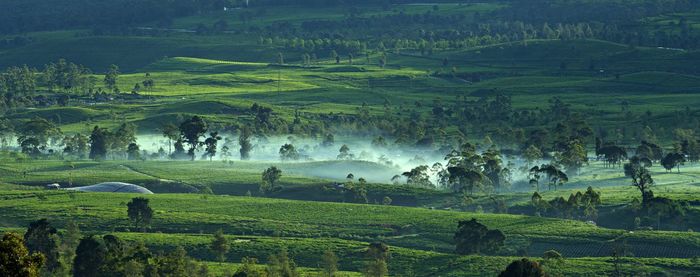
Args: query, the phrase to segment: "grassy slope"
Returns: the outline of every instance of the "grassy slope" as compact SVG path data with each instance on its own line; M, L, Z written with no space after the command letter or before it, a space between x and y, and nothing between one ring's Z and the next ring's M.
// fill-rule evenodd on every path
M631 50L621 45L598 41L531 41L526 47L518 43L463 51L449 51L430 57L389 54L389 67L382 69L359 58L353 66L322 63L309 67L294 66L276 67L263 62L236 62L231 60L246 60L239 57L227 60L209 60L198 58L171 58L152 63L135 73L122 75L118 84L124 91L143 80L145 71L151 73L156 82L156 89L140 92L150 98L136 103L111 103L79 108L56 108L44 111L31 111L21 110L9 115L15 118L28 118L35 115L42 115L62 124L66 132L86 131L84 120L110 127L115 125L115 119L124 119L138 123L142 133L151 132L163 122L174 121L178 114L200 114L208 116L211 121L224 123L244 119L248 116L246 110L254 101L273 105L278 116L290 119L295 109L308 114L340 113L356 113L356 107L366 101L372 113L381 114L386 98L395 108L400 105L411 105L416 101L428 101L438 96L445 100L464 95L482 96L499 92L513 96L515 108L545 108L550 97L557 96L572 104L573 108L590 116L594 124L614 126L626 119L620 109L621 101L628 101L635 111L651 111L655 120L660 120L675 111L700 104L694 95L700 86L700 78L692 74L691 53L656 49L641 49ZM460 74L479 73L484 81L473 84L449 77L428 77L425 70L449 72L449 68L441 68L442 57L447 57ZM563 60L569 64L563 73L558 67ZM596 70L589 70L590 61L596 61ZM428 116L429 107L421 110ZM140 48L133 48L130 52L138 52Z
M149 195L155 212L152 229L164 233L147 235L128 233L118 234L129 241L143 241L155 251L165 251L177 245L185 246L194 257L211 261L212 255L206 250L210 235L196 235L222 229L231 236L233 249L228 260L235 261L244 256L263 256L285 245L303 266L314 266L324 248L332 248L345 261L342 269L357 271L363 266L359 258L367 242L380 239L393 246L392 271L401 273L412 267L418 272L439 272L449 277L469 272L481 274L495 272L513 258L505 257L498 258L460 257L452 255L451 236L457 220L475 217L490 227L502 229L509 238L526 237L534 241L545 240L569 257L576 256L574 252L567 252L567 245L579 248L584 244L595 247L596 241L604 241L619 237L624 232L594 227L580 222L509 215L474 214L411 208L276 200L245 197L182 195ZM5 216L3 225L7 227L22 227L35 218L48 217L59 226L70 218L80 223L83 229L95 232L125 231L129 228L124 205L134 195L122 194L102 194L51 192L6 191L1 194L4 199L0 204L0 209ZM627 240L645 243L654 242L669 245L680 244L689 252L700 247L700 237L690 233L654 232L640 232L626 235ZM589 259L572 259L552 267L563 272L604 274L611 270L610 260L602 258ZM635 259L635 263L650 264L646 270L657 271L664 267L673 267L677 270L689 270L693 266L684 260L660 259ZM597 262L601 267L575 268L578 263ZM488 266L472 267L477 259Z

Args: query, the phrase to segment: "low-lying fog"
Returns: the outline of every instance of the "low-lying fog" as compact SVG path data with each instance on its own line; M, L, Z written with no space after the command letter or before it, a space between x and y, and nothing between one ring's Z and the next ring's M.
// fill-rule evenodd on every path
M253 146L249 161L255 162L275 164L288 174L338 180L343 181L350 172L357 178L365 178L368 182L379 183L393 183L392 178L418 166L425 165L431 167L436 163L446 164L445 157L450 151L445 149L397 146L387 139L386 146L373 146L371 137L359 137L341 136L335 137L333 144L329 146L322 145L323 138L312 139L293 136L275 136L273 137L251 137L250 141ZM212 160L219 161L227 160L236 162L240 160L240 146L238 142L238 136L223 136L217 146L217 153ZM137 135L137 142L141 150L150 156L162 149L167 156L169 150L169 141L161 135ZM503 156L503 165L511 169L513 182L526 180L527 176L519 170L523 162L520 158ZM285 144L292 144L299 154L300 158L295 161L282 161L280 154L280 148ZM196 160L210 160L205 155L205 146L200 146L196 153ZM339 158L340 148L344 145L348 145L350 158L346 159ZM7 139L5 146L20 151L15 139ZM63 149L56 140L52 142L51 149ZM228 147L228 156L224 152L224 146ZM437 183L434 175L432 182ZM399 181L404 182L403 176Z
M350 172L357 178L365 178L368 182L383 183L391 183L392 177L421 165L431 166L438 162L445 166L445 155L450 152L446 150L426 149L411 147L399 147L388 141L386 146L377 147L372 145L372 138L342 137L336 137L333 144L329 146L322 146L322 138L313 139L291 136L262 137L254 137L250 139L253 146L250 156L250 161L259 162L268 162L278 164L285 171L292 174L339 180L343 180ZM240 160L238 136L227 137L223 136L218 145L218 150L214 160ZM145 150L150 153L157 152L161 148L168 152L168 140L158 135L142 135L137 137L137 143ZM293 144L300 155L300 159L296 161L282 161L280 157L280 147L285 144ZM353 163L347 160L339 159L340 149L343 145L348 145ZM204 146L197 150L197 160L203 160ZM512 170L514 174L513 181L527 177L518 175L516 170ZM229 156L224 156L222 150L225 145L229 148ZM504 167L510 161L504 157L503 161ZM303 162L305 166L293 166ZM519 163L519 161L513 160L511 162ZM323 163L310 163L327 161Z
M257 162L284 163L307 163L305 167L291 166L289 171L297 174L325 178L344 180L348 173L353 173L357 179L362 177L371 182L390 183L393 176L421 165L432 165L437 162L444 164L444 154L436 150L429 149L423 150L415 148L411 149L392 146L391 142L385 147L376 147L371 145L371 138L336 137L333 144L329 146L322 146L322 138L316 139L300 138L293 136L262 137L251 137L252 148L249 161ZM227 137L223 136L217 147L217 153L213 160L240 160L240 147L237 136ZM168 140L158 135L139 135L137 139L137 144L149 153L158 152L160 148L168 152ZM297 161L282 161L280 155L280 148L285 144L293 144L300 156ZM339 159L340 149L343 145L347 145L349 149L350 159ZM200 160L204 159L204 147L199 147L196 158ZM225 145L229 148L229 155L225 157L222 150ZM371 163L353 162L338 162L344 160L372 162ZM323 161L335 161L332 163L308 163Z

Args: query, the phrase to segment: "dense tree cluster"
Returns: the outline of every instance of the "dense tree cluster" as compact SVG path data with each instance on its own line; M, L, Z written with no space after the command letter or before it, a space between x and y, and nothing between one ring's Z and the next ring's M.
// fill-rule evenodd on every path
M601 192L595 191L592 187L588 187L586 191L573 193L566 199L563 197L557 197L549 201L543 200L541 195L537 192L534 193L531 199L532 206L535 208L536 213L542 216L547 216L574 219L588 220L595 221L598 217L598 207L601 203Z
M100 1L86 0L65 0L58 3L39 0L8 0L3 2L4 9L0 10L0 33L19 33L42 30L71 29L96 26L108 29L117 29L140 23L157 21L166 22L176 17L185 16L204 11L220 10L227 6L232 7L245 1L229 0L171 0L167 1L151 0L104 0Z
M490 230L484 225L480 223L475 219L471 219L458 222L458 229L454 236L454 240L456 241L456 252L462 255L481 254L492 254L498 251L503 245L506 238L504 234L500 230L494 229Z

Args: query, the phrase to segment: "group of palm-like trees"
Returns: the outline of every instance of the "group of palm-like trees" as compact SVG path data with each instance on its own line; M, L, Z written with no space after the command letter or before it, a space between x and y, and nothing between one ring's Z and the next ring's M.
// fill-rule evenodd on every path
M476 153L476 146L469 143L464 143L459 150L455 150L446 156L447 164L448 181L452 186L453 191L462 193L467 192L473 194L474 190L486 185L492 185L496 190L508 184L510 176L510 170L502 165L502 161L498 152L495 148L490 148L482 154Z
M627 151L622 147L615 145L606 145L596 149L596 154L599 158L603 160L604 164L604 167L615 167L615 165L621 166L622 161L628 158Z
M553 186L556 191L557 186L560 186L564 184L569 181L567 174L555 166L551 164L541 164L543 165L533 167L529 170L530 176L530 184L537 189L535 190L539 192L539 183L541 178L545 176L548 183L548 187L550 190Z

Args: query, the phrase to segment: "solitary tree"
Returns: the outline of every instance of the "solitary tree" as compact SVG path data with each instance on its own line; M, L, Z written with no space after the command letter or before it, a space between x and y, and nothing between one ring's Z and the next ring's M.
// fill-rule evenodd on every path
M339 150L339 154L337 157L337 159L342 160L352 160L354 157L354 155L350 153L350 149L347 145L343 144Z
M60 129L52 122L43 118L35 117L34 118L16 127L17 136L17 141L21 148L22 152L34 156L40 155L41 151L46 149L49 139L55 138L61 134Z
M104 83L107 88L112 91L116 92L120 91L119 90L117 86L117 82L120 72L119 73L119 68L117 65L111 64L113 65L110 65L109 69L104 78Z
M145 89L152 89L154 86L155 88L155 83L150 73L147 73L146 72L144 81L142 81L142 84Z
M171 159L183 159L187 156L186 152L182 138L179 138L175 141L174 146L174 150L172 154L170 156Z
M291 160L297 160L300 158L299 154L296 149L292 144L285 144L279 149L280 159L284 161Z
M128 216L131 221L136 229L140 227L145 229L150 223L152 219L153 215L153 211L149 204L149 199L141 197L136 197L131 200L127 205L128 209Z
M624 165L624 169L625 175L632 179L632 185L637 188L640 192L642 196L642 201L643 205L647 205L653 196L653 192L649 189L653 186L654 182L648 169L647 168L650 163L645 163L643 159L637 158L635 157L630 160L630 162Z
M169 145L168 155L172 155L172 149L173 141L176 141L180 136L179 128L175 124L169 123L167 123L161 128L162 136L168 139L168 147Z
M127 154L128 160L137 160L141 158L140 148L138 144L134 143L130 143L127 148Z
M514 261L510 264L509 264L505 270L499 274L499 277L542 277L546 276L544 271L539 264L535 261L531 261L525 258Z
M389 250L389 246L383 243L379 242L375 242L370 244L366 252L367 259L368 259L365 270L365 276L374 277L382 277L388 275L388 268Z
M216 155L218 142L223 138L217 134L219 133L217 132L211 132L210 135L204 142L206 154L209 157L210 161L214 159L212 158Z
M279 65L283 65L284 63L284 55L280 52L278 52L278 54L277 61Z
M660 161L661 165L665 168L667 172L671 172L674 167L677 168L678 173L680 173L680 165L682 165L686 160L684 155L679 153L669 153Z
M253 147L250 141L251 133L251 132L250 128L246 126L241 131L241 133L239 137L240 151L240 156L241 160L246 160L250 159L250 153Z
M499 230L490 230L484 225L476 221L476 219L472 219L468 221L465 220L458 223L458 229L454 236L454 239L456 243L456 251L458 254L465 255L483 253L493 253L503 246L505 239L504 234Z
M14 233L5 233L0 241L0 276L11 276L34 277L38 277L40 273L40 269L44 262L44 258L42 254L38 253L30 254L23 242L22 237Z
M223 230L219 229L215 234L210 245L210 249L217 257L220 262L224 262L226 259L226 255L230 249L230 245L227 238L224 235Z
M276 185L277 181L281 178L282 174L282 171L276 167L272 166L268 168L262 173L262 178L261 191L264 192L268 192L273 191L276 189Z
M663 157L663 149L659 145L646 141L642 141L640 145L635 150L636 155L640 158L646 158L653 161L660 161Z
M195 152L197 148L201 143L200 139L206 132L208 128L206 123L201 117L197 116L193 116L193 117L181 123L179 127L180 133L182 138L184 142L190 145L188 152L189 157L190 156L191 160L195 160Z
M321 146L326 147L334 146L333 145L335 141L334 136L334 135L330 133L327 133L323 138L323 142L322 140Z

